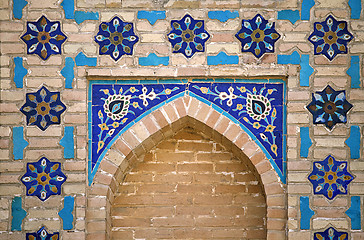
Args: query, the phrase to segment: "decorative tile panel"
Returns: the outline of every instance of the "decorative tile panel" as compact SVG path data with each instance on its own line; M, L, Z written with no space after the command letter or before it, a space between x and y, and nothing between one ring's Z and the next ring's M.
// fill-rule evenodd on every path
M275 23L269 22L262 16L258 13L253 19L249 20L242 20L242 27L235 36L241 42L242 52L251 52L255 57L260 58L265 53L274 53L274 45L276 41L280 38L280 34L275 30Z
M336 91L328 85L323 91L319 91L312 94L312 102L306 107L313 116L313 124L324 124L330 130L332 130L334 126L338 123L347 123L347 115L348 111L353 107L346 99L345 90L340 91Z
M133 49L134 45L138 42L139 38L135 35L134 30L133 23L123 22L120 18L116 16L109 22L102 22L99 27L99 31L95 37L95 41L99 46L99 55L110 55L113 60L117 61L124 55L133 55Z
M187 14L180 20L172 20L171 23L172 30L168 33L168 40L172 43L173 53L181 53L187 57L187 58L191 58L196 52L205 52L205 43L210 37L209 33L204 29L204 20L196 20L191 16Z
M163 80L147 84L127 81L131 84L123 84L123 81L110 83L110 81L91 81L89 91L89 183L91 184L94 176L101 161L110 147L122 133L142 118L166 103L180 97L189 95L209 105L241 126L262 149L274 167L283 182L285 182L285 110L285 83L280 80L244 80L240 79L230 80L225 79L217 80L210 82L203 80L196 80L191 82L174 80L163 82Z
M314 194L321 194L330 200L334 199L338 194L347 195L347 187L354 178L348 171L348 166L346 161L336 161L330 154L325 160L321 161L317 161L313 163L313 169L308 178L311 183L313 184Z
M48 20L44 15L35 22L27 22L27 30L25 34L20 38L25 42L27 46L27 54L37 54L41 59L46 60L53 54L56 55L61 54L62 50L62 44L66 41L67 37L61 30L61 25L59 21L52 22Z
M45 131L50 125L56 124L60 124L61 119L60 121L61 115L66 109L66 107L61 101L59 92L51 92L44 86L35 93L26 93L26 103L22 106L20 110L26 117L27 121L27 125L34 125L38 126L41 130Z
M314 233L314 240L348 240L348 233L346 232L340 232L333 228L334 227L330 227L323 232L318 232Z
M309 36L308 40L314 45L314 54L319 55L321 54L326 56L330 61L334 59L337 54L345 54L348 52L347 45L353 38L352 34L348 31L347 26L347 22L343 21L338 21L331 15L326 18L326 20L322 22L314 22L314 29L313 33Z
M48 233L45 227L41 227L37 232L30 233L26 233L26 240L56 240L60 239L59 236L59 232L55 232L51 234L52 233Z
M61 169L61 162L50 162L46 157L42 157L38 162L27 163L26 172L21 178L22 183L26 186L26 196L37 196L40 200L44 201L52 195L61 195L61 185L66 181L67 177L63 173Z

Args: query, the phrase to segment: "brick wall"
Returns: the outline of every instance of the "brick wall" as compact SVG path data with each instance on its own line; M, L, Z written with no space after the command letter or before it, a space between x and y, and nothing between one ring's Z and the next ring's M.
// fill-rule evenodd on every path
M113 217L116 202L126 200L117 193L123 190L132 176L137 175L137 169L153 160L161 161L156 153L163 151L160 146L176 141L175 152L182 151L183 144L190 142L188 138L174 139L175 133L188 126L207 138L195 141L214 146L213 151L227 151L238 159L243 159L260 180L267 210L264 228L268 239L313 239L318 234L327 237L330 226L349 239L359 240L364 238L363 229L364 166L363 158L364 97L363 84L364 24L363 1L345 0L257 0L253 1L177 0L154 1L134 0L75 0L44 0L0 0L0 87L0 239L23 239L30 235L35 236L43 225L50 235L58 233L61 239L109 239L118 228ZM152 111L115 138L115 143L108 146L96 169L92 172L90 135L92 126L90 100L90 84L100 80L108 82L128 83L133 80L139 83L163 79L192 82L194 78L217 80L246 79L253 81L264 79L282 79L286 85L286 102L287 112L284 116L286 128L286 183L282 182L265 153L253 137L243 130L235 120L227 117L227 112L218 112L212 103L207 104L187 94ZM95 40L102 22L110 22L114 16L133 24L133 31L138 38L131 55L124 55L116 61L109 55L100 55L100 46ZM204 28L210 35L202 51L189 58L180 53L174 53L168 36L172 29L171 21L181 19L187 14L204 22ZM274 43L274 50L257 58L254 51L242 52L243 46L235 35L243 27L242 20L252 20L258 13L272 24L281 37ZM338 21L342 21L353 38L345 44L348 49L330 59L322 54L315 54L316 46L308 40L315 31L315 23L323 24L330 15ZM344 91L345 99L353 106L345 113L347 118L343 123L338 122L333 128L317 123L308 106L330 84L335 94ZM315 163L324 161L330 154L338 165L345 162L347 171L353 178L344 191L330 199L327 194L318 193L310 174L318 171ZM27 44L31 32L28 23L40 21L43 14L52 24L59 22L59 29L67 38L63 43L61 34L56 45L62 54L43 55L41 47L31 54L31 43ZM40 97L42 86L48 90L62 110L61 102L67 108L60 114L54 113L59 120L44 128L40 120L34 126L31 112L23 113L32 106L32 93ZM40 188L33 194L28 182L34 165L41 171L43 157L47 158L59 175L64 174L67 178L54 183L60 191L43 199ZM233 195L234 180L230 179L232 184L221 189ZM149 187L150 183L135 186L134 191ZM185 174L195 183L195 173ZM150 151L154 154L151 161L145 153ZM187 217L192 225L192 219L204 219L194 216ZM236 234L243 229L233 225ZM142 11L160 11L150 15ZM175 208L170 216L178 216ZM224 227L220 236L226 238ZM182 234L171 230L167 234ZM226 150L216 148L220 143ZM215 172L218 163L212 162ZM144 155L149 159L143 163ZM143 174L144 179L152 175ZM178 163L174 170L178 172Z
M264 191L259 179L247 165L252 164L246 159L238 159L230 152L225 150L221 145L198 134L192 129L184 129L171 138L163 141L145 155L143 162L136 164L126 176L124 181L120 184L111 210L112 222L112 235L114 239L151 238L173 238L226 239L235 238L256 239L265 239L266 233L266 203Z

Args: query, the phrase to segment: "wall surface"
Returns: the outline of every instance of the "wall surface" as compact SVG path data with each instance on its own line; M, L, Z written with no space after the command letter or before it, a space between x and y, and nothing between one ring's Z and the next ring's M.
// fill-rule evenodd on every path
M363 0L258 0L252 1L226 0L150 0L0 0L0 52L1 79L0 114L0 239L29 239L47 235L67 239L109 239L115 225L111 216L113 203L118 201L123 182L145 154L163 141L170 141L179 130L190 127L225 147L235 156L247 160L254 167L265 197L267 209L266 223L267 239L327 239L332 236L357 240L364 239L363 228L364 167L363 148L364 106L363 73L364 39ZM167 89L166 84L174 84L178 88L185 86L185 95L171 99L175 88ZM115 87L106 87L97 94L92 93L92 85L100 82ZM268 86L280 80L284 86L279 90ZM284 96L280 105L274 105L273 96ZM160 84L151 92L147 84ZM193 96L191 88L194 83L198 91ZM124 84L124 89L115 91L117 84ZM274 125L272 118L282 122L282 126ZM250 96L255 104L248 105ZM283 149L282 156L274 153ZM281 139L276 145L273 139Z

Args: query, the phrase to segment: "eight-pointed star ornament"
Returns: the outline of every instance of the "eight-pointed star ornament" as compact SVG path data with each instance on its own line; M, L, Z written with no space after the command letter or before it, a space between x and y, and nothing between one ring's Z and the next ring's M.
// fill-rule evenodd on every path
M172 20L171 25L172 29L167 36L172 45L173 53L181 53L187 57L187 58L191 58L196 52L205 52L205 43L210 37L209 33L204 29L204 20L196 20L190 15L186 14L181 20Z
M317 55L324 54L330 61L334 59L337 54L345 54L348 52L347 45L353 38L352 34L348 31L347 26L347 22L343 21L338 21L331 15L326 18L326 20L322 22L314 22L314 30L312 34L307 38L314 46L314 54Z
M27 171L21 178L22 183L26 186L26 196L37 196L40 200L44 201L52 195L61 195L61 185L66 181L67 177L63 173L61 169L61 162L50 162L46 157L42 157L38 162L27 163Z
M276 41L280 38L280 34L275 30L275 22L268 22L265 18L258 13L253 19L249 20L242 20L242 28L237 32L236 37L241 43L242 48L242 52L251 52L255 57L259 58L265 53L270 53L274 52L274 45Z
M52 22L48 20L45 16L41 16L36 22L27 22L27 30L25 34L20 38L25 42L27 46L27 54L37 54L41 59L46 60L53 54L56 55L61 54L62 50L62 44L66 41L67 37L61 30L61 25L59 21Z
M321 194L330 200L334 199L337 195L342 194L347 194L347 188L349 184L354 178L348 171L348 166L346 161L336 161L335 158L330 155L323 161L317 161L313 163L313 169L308 178L311 183L313 184L314 194Z
M346 99L345 90L340 91L336 91L328 85L323 91L319 91L312 94L312 99L311 103L307 107L307 108L313 116L313 124L324 124L330 130L332 130L334 126L338 123L347 123L347 115L348 111L353 107Z
M59 238L59 232L49 233L47 231L45 227L43 226L36 232L30 233L26 233L26 240L58 240Z
M134 45L138 42L139 38L134 33L133 23L123 22L119 17L115 16L110 22L102 22L99 27L99 31L95 37L95 42L99 44L99 55L110 55L113 60L117 61L124 55L133 55L133 49Z
M66 109L66 107L61 101L59 92L51 92L44 86L35 93L26 93L26 103L22 106L20 110L26 117L27 121L27 125L34 125L38 126L41 130L45 131L50 125L55 124L60 124L61 119L60 121L61 115Z

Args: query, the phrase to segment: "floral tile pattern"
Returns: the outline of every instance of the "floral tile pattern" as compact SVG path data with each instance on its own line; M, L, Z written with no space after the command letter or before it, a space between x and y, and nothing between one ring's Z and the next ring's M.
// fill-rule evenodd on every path
M55 124L60 124L60 120L61 116L60 116L66 109L66 107L61 101L59 92L51 92L44 86L35 93L26 93L26 103L22 106L20 110L26 117L27 121L27 125L34 125L38 126L41 130L45 131L50 125Z
M324 124L330 130L332 130L334 126L338 123L347 123L347 115L348 111L353 107L346 99L345 90L340 91L336 91L328 85L323 91L319 91L312 94L312 99L311 103L307 107L313 116L313 124Z
M265 53L274 53L274 45L276 41L280 38L280 34L275 30L275 23L269 22L262 16L258 13L253 19L249 20L242 20L242 28L237 32L236 37L241 43L242 48L242 52L249 52L253 53L255 57L259 58Z
M347 45L353 38L353 35L348 31L347 26L347 22L343 21L338 21L331 15L326 18L326 20L322 22L314 22L314 29L313 33L309 36L308 40L314 45L314 54L319 55L321 54L326 56L329 60L333 60L337 54L345 54L348 52Z
M314 233L314 240L348 240L348 233L346 232L340 232L333 228L334 227L330 227L323 232L318 232Z
M27 163L27 171L21 178L21 180L26 187L26 196L37 196L40 200L44 201L52 195L61 195L61 185L66 181L67 177L63 173L61 169L61 162L50 162L46 157L42 157L38 162Z
M173 53L180 53L184 54L187 58L191 58L196 52L205 52L205 43L210 37L209 33L204 29L204 20L195 20L194 18L187 14L180 20L172 20L171 25L172 29L167 36L172 45Z
M314 194L321 194L330 200L334 199L337 195L342 194L347 194L347 185L355 178L348 171L347 161L336 161L330 154L325 160L321 161L317 161L313 163L313 169L308 178L311 183L313 184Z
M109 22L102 22L99 27L99 31L95 37L95 42L99 44L99 55L110 55L113 60L117 61L124 55L133 55L133 49L134 45L138 42L139 38L135 35L134 30L133 23L123 22L120 18L116 16Z
M238 123L264 150L284 183L285 179L284 120L284 84L278 81L270 80L263 83L225 81L219 82L203 82L156 84L126 84L90 83L90 106L89 127L90 131L89 140L90 147L89 152L89 180L90 184L101 161L116 138L142 117L158 108L167 102L186 94L215 107L222 114L227 114L231 120Z
M27 54L37 54L41 59L46 60L53 54L56 55L61 54L62 50L62 44L66 41L67 37L61 30L61 25L59 21L52 22L48 20L44 15L35 22L27 22L27 30L25 34L20 38L25 42L27 46Z
M48 233L45 227L41 227L37 232L30 233L26 233L26 240L58 240L59 238L59 232L55 232L51 234L52 233Z

